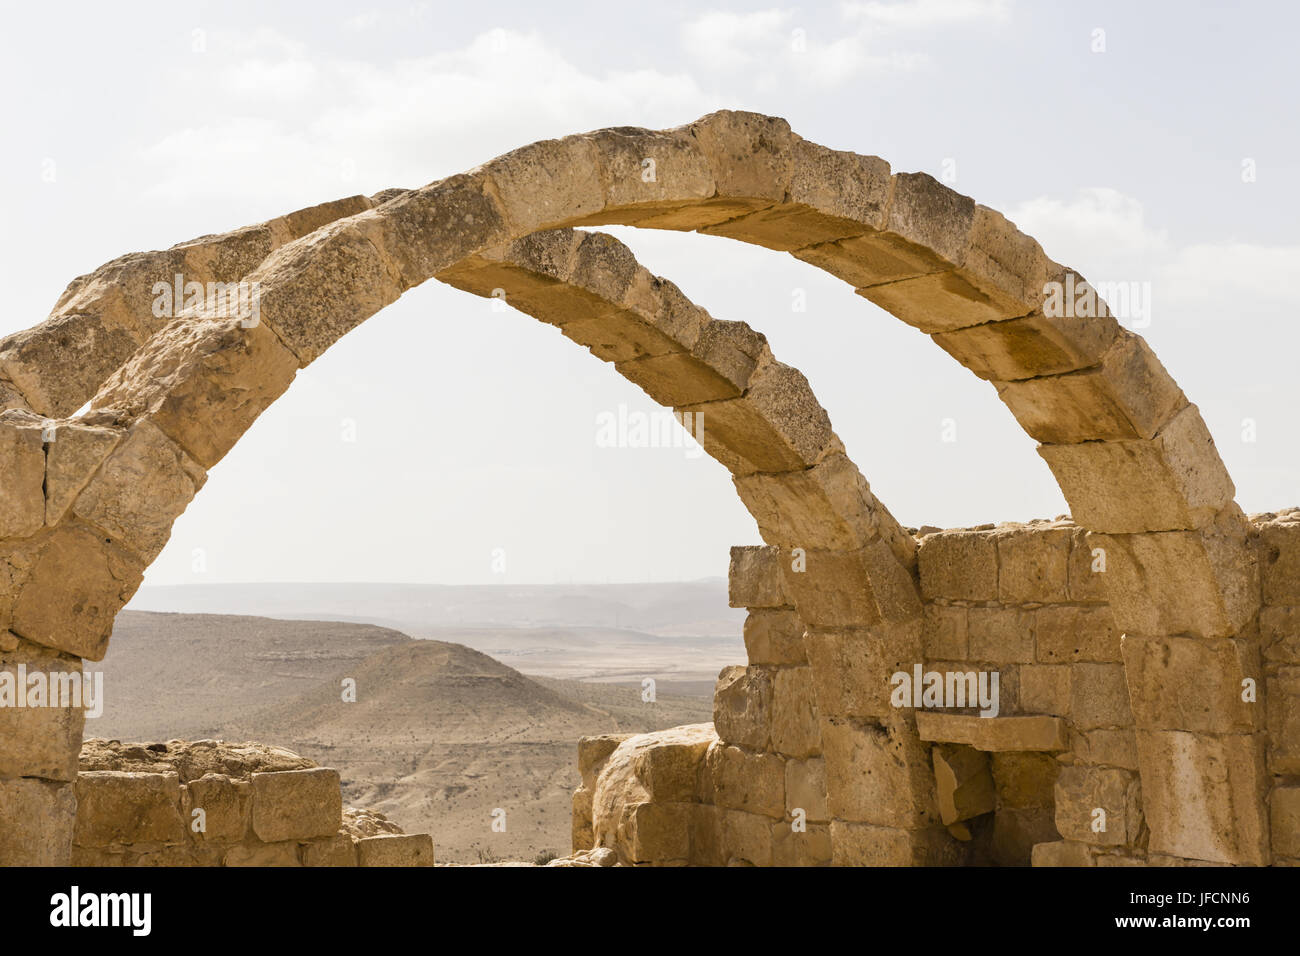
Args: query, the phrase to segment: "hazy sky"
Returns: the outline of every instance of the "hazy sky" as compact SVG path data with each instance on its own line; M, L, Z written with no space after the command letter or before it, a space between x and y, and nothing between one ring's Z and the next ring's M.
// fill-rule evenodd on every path
M791 7L688 3L406 3L30 3L6 8L0 43L6 127L1 159L7 227L0 236L1 334L38 323L70 279L113 257L251 223L342 195L421 185L536 139L611 125L670 126L725 106L781 115L813 142L883 156L898 171L928 171L1010 216L1054 256L1097 282L1134 282L1151 291L1150 323L1139 328L1209 422L1248 512L1299 504L1300 247L1294 234L1300 191L1296 7L1283 3L1058 3L986 0L877 0ZM151 584L233 581L417 581L463 583L688 579L725 573L728 546L759 539L722 466L679 449L598 447L599 415L657 407L603 363L533 319L430 281L351 334L308 370L216 469L149 574ZM804 370L873 489L904 524L959 525L1057 515L1067 509L1044 463L994 394L923 336L793 257L716 238L618 229L649 269L672 279L716 317L745 320L768 335L777 357Z

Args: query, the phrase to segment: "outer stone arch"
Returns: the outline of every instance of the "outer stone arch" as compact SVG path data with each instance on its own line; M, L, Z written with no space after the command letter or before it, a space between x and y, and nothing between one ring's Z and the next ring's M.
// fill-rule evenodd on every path
M267 335L250 335L229 358L229 383L245 378L248 402L232 416L255 416L292 376L354 325L428 277L455 273L470 258L540 230L615 222L652 228L692 229L781 249L849 281L860 293L921 330L996 388L1052 469L1076 517L1109 556L1107 589L1117 618L1140 653L1156 656L1174 635L1213 645L1249 627L1258 605L1243 517L1233 502L1233 488L1200 417L1139 337L1121 329L1099 301L1090 315L1056 315L1047 292L1051 283L1088 288L1002 217L922 175L892 174L882 160L829 150L798 138L781 119L725 111L672 131L614 129L533 144L472 171L367 207L286 241L286 224L242 237L255 249L240 262L261 261L245 278L260 283ZM139 304L92 311L127 291L108 276L93 277L69 289L54 323L0 349L0 401L46 414L68 412L97 385L102 369L44 391L33 368L61 348L117 357L153 334ZM110 623L116 599L134 590L131 555L156 555L178 510L128 515L109 497L94 512L123 532L100 547L88 534L9 562L20 570L42 561L48 576L69 567L82 547L97 553L94 592ZM119 482L168 475L158 500L186 501L201 482L203 458L221 451L218 443L186 462L144 427L118 448L109 436L85 436L86 447L114 446L105 467L120 469ZM1259 800L1240 807L1248 826L1213 846L1160 812L1149 812L1153 844L1174 855L1250 862L1260 855L1244 832L1268 832ZM775 508L787 526L797 519L821 463L797 461L801 467L737 476L737 488L752 512ZM1140 717L1143 783L1166 788L1200 758L1177 728L1153 713ZM195 325L189 345L154 355L163 364L186 354L219 354L210 329ZM619 370L652 393L663 364L682 361L675 357L658 363L627 358ZM1251 743L1225 715L1214 746L1245 753ZM838 590L825 596L824 627L838 627L847 593ZM24 589L12 612L18 622L39 602ZM184 261L234 246L199 242ZM80 425L102 428L105 402ZM240 272L241 266L208 262L209 271ZM36 641L69 643L28 628ZM769 543L797 547L784 531ZM1253 773L1259 760L1234 763ZM827 552L846 553L842 540Z

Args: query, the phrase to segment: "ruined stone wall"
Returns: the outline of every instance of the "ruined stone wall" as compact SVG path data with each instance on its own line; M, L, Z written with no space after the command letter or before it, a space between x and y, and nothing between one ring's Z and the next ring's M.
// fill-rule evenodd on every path
M71 858L72 865L96 867L129 866L433 866L433 843L428 834L407 835L376 813L343 809L339 773L281 749L249 744L229 745L214 741L173 741L145 746L93 740L82 750L82 769L75 780L76 817Z
M931 763L934 805L916 809L935 814L951 836L950 861L986 865L1091 866L1255 863L1298 864L1300 849L1300 510L1251 517L1251 545L1260 565L1260 622L1214 650L1232 659L1204 662L1198 642L1171 637L1154 656L1148 639L1123 636L1105 599L1106 544L1065 519L918 534L918 582L924 601L921 673L997 675L996 715L979 716L981 705L920 707L915 722ZM836 821L831 819L816 703L819 693L855 693L853 688L818 686L805 654L806 630L788 598L783 566L792 556L774 547L733 548L730 587L732 605L749 609L744 632L749 665L724 668L715 691L714 724L644 735L585 738L579 749L583 785L575 797L574 850L609 845L634 865L818 865L832 862ZM1185 826L1210 831L1225 824L1244 800L1266 799L1271 822L1269 838L1261 833L1257 859L1224 860L1175 856L1151 847L1138 746L1153 746L1134 714L1179 728L1175 733L1213 741L1245 737L1266 753L1267 775L1250 794L1236 792L1228 766L1216 768L1222 786L1161 808ZM844 789L869 799L879 791L862 764L860 777L843 780ZM1216 735L1209 714L1232 712L1243 734ZM882 665L873 676L884 687L896 672ZM1157 789L1146 800L1170 800L1170 791ZM806 829L793 826L800 809Z

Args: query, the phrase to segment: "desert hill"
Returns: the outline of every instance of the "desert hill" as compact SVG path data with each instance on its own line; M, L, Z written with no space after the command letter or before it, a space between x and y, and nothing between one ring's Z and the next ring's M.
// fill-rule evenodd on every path
M126 611L120 614L110 653L100 667L106 674L104 716L87 722L86 736L139 740L206 737L259 740L287 748L342 772L346 801L383 812L409 831L432 832L440 860L531 859L540 853L568 851L571 792L577 784L576 739L585 734L650 730L711 719L710 699L660 692L654 704L642 702L640 685L531 678L476 650L454 643L421 640L368 624ZM492 811L506 810L506 833L492 832ZM355 680L356 702L343 701L343 679Z

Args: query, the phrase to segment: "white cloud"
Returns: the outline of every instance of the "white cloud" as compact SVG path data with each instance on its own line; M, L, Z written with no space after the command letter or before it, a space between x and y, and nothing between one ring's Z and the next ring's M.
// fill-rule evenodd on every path
M712 69L730 71L748 67L762 58L790 50L793 40L791 24L794 12L772 9L750 13L707 12L686 24L683 30L683 45L688 53Z
M1010 0L911 0L900 3L847 3L840 5L841 24L829 28L803 20L798 9L772 9L743 13L708 11L687 22L682 31L684 49L702 69L720 74L750 73L754 87L764 93L796 82L824 89L839 86L862 74L906 73L930 66L928 54L899 46L898 32L918 32L983 21L1001 21L1009 18Z
M474 37L465 47L422 57L380 62L314 56L266 31L241 46L238 59L213 75L191 75L212 120L166 131L140 153L152 175L147 197L216 199L235 193L277 199L277 207L396 186L416 186L475 165L529 141L609 125L667 126L687 122L724 104L703 93L691 75L653 70L595 72L573 62L536 36L497 28ZM179 109L168 115L190 116Z
M1024 232L1036 238L1053 258L1084 270L1087 262L1112 263L1133 262L1169 252L1169 240L1166 232L1148 225L1141 202L1114 189L1101 187L1079 190L1071 199L1039 197L1020 204L1007 211L1007 215Z
M1180 244L1167 231L1148 222L1143 203L1112 188L1089 188L1068 199L1041 197L1016 205L1006 214L1026 233L1037 238L1051 258L1075 268L1094 282L1148 282L1153 290L1154 307L1161 317L1184 324L1243 319L1264 322L1287 319L1300 307L1300 284L1286 279L1300 274L1300 246L1269 246L1237 240Z

